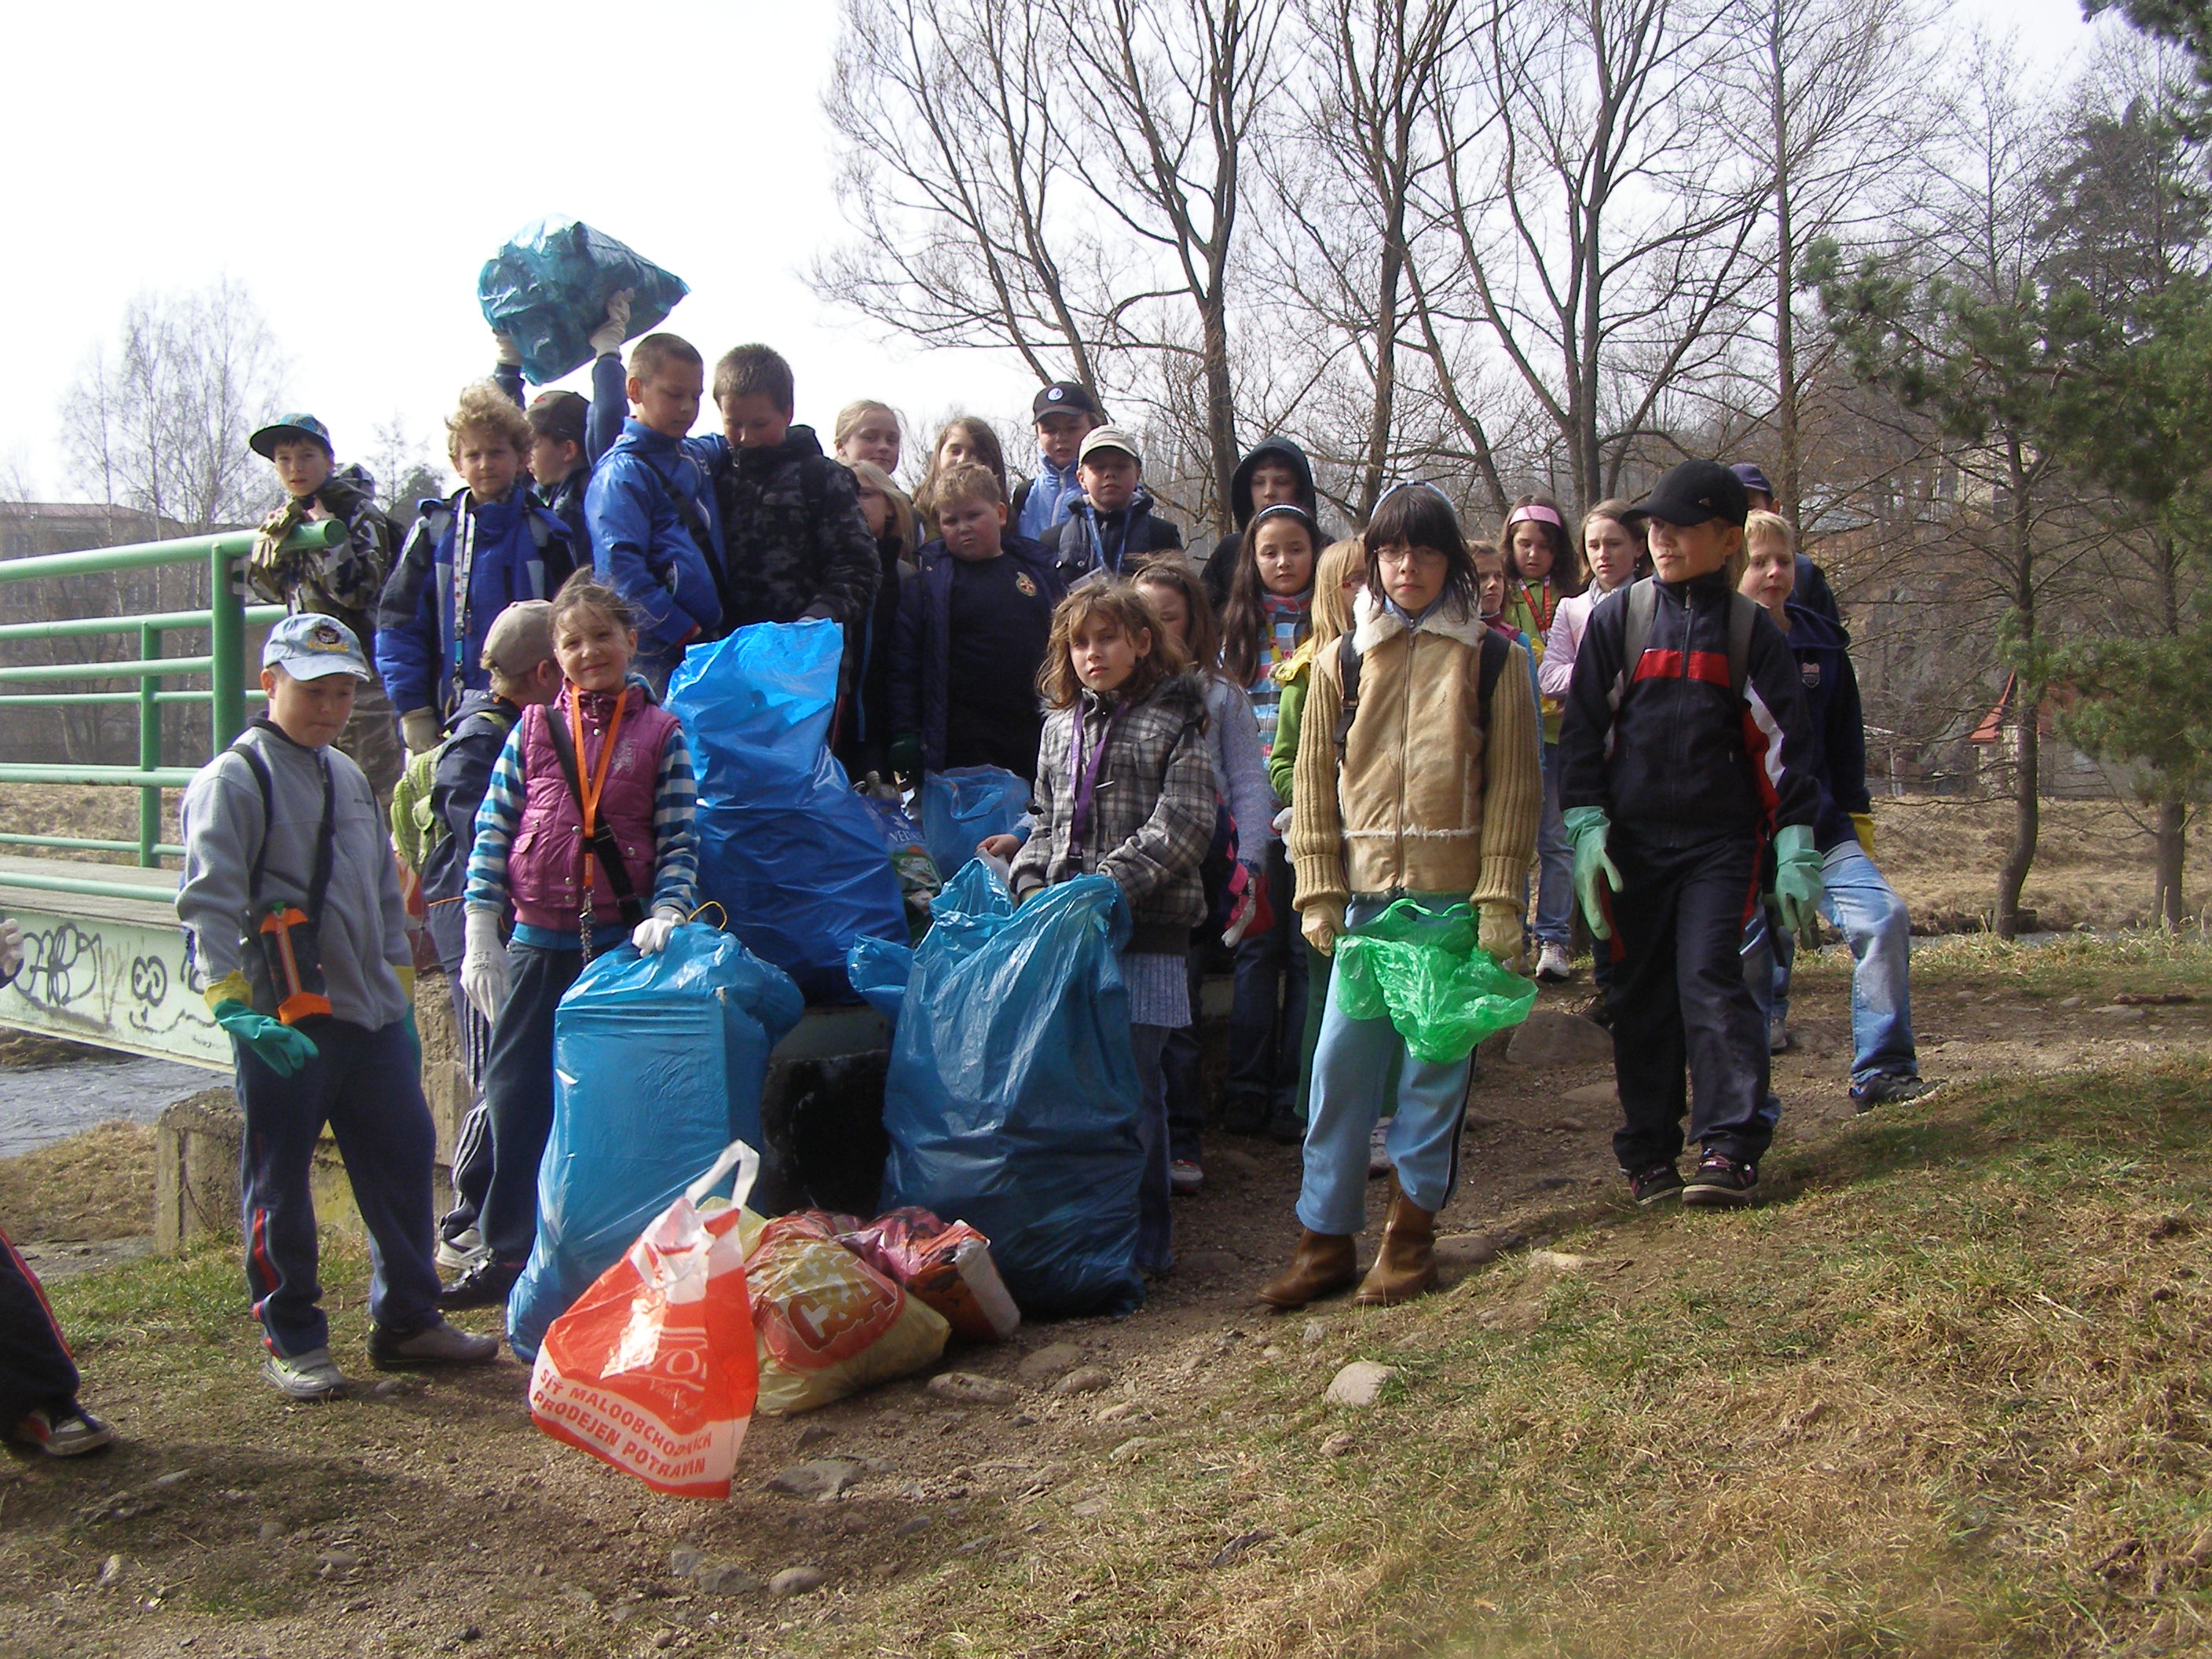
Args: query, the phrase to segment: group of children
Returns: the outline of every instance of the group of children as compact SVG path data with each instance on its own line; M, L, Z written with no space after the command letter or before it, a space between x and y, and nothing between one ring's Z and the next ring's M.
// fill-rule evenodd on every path
M712 375L721 434L694 438L707 366L688 342L654 332L623 356L622 295L593 338L592 398L554 391L526 403L512 345L447 423L460 490L422 506L398 551L359 468L340 468L321 422L290 415L253 435L288 493L255 552L252 580L289 607L263 657L268 708L187 791L179 912L211 1012L236 1046L249 1285L274 1387L302 1401L343 1390L320 1306L307 1170L324 1125L336 1134L372 1242L369 1358L377 1366L483 1363L497 1344L447 1325L445 1312L504 1303L535 1238L538 1166L551 1122L553 1011L588 960L617 942L656 951L696 904L693 772L682 728L659 700L685 649L755 622L836 621L847 643L833 745L860 786L910 785L951 767L1002 767L1032 786L1028 820L977 850L1008 860L1014 897L1090 872L1118 883L1133 920L1122 966L1143 1099L1142 1268L1171 1264L1170 1194L1199 1188L1205 1103L1194 1030L1201 974L1227 956L1235 971L1224 1126L1304 1146L1297 1253L1259 1297L1285 1310L1354 1283L1364 1303L1400 1302L1434 1284L1433 1221L1455 1185L1471 1066L1419 1060L1386 1021L1352 1020L1328 994L1337 944L1399 900L1474 907L1483 950L1516 965L1533 940L1540 977L1566 979L1577 909L1590 933L1624 1113L1614 1150L1637 1201L1746 1202L1774 1125L1768 1021L1785 1009L1790 941L1824 911L1855 952L1853 1096L1868 1106L1918 1092L1904 982L1905 911L1874 868L1856 689L1833 603L1780 518L1752 507L1757 469L1686 462L1638 502L1599 502L1574 533L1549 499L1516 501L1494 546L1466 538L1450 499L1425 483L1386 491L1358 537L1327 540L1307 456L1285 438L1256 445L1232 480L1232 529L1199 562L1145 489L1139 442L1072 382L1036 394L1035 470L1017 489L987 422L950 422L905 494L898 416L873 401L842 411L829 456L795 413L790 368L765 346L729 351ZM386 821L419 879L478 1100L456 1147L453 1208L433 1218L431 1124L420 1085L408 922ZM1362 1278L1354 1255L1370 1174L1393 1177L1381 1249ZM348 537L325 552L287 551L294 526L334 517ZM1686 1110L1702 1158L1686 1181L1679 1169Z

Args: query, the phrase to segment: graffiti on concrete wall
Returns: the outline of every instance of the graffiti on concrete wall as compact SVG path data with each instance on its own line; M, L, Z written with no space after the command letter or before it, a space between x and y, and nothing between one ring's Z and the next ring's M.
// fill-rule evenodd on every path
M12 913L25 933L24 964L13 985L0 990L0 1024L229 1070L230 1046L209 1017L204 1001L189 986L182 936L175 926L56 915L18 908Z

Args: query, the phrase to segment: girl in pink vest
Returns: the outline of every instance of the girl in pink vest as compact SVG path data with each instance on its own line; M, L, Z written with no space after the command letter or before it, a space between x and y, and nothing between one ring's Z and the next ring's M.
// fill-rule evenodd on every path
M552 1121L554 1015L558 1002L591 957L626 939L653 953L696 906L695 781L680 722L655 704L643 681L628 673L637 638L628 606L613 590L580 570L553 599L553 649L566 681L553 705L526 708L499 757L477 817L465 888L466 943L461 983L473 1006L492 1012L493 1028L483 1080L491 1131L493 1173L479 1219L486 1255L441 1295L441 1308L462 1309L503 1304L535 1241L538 1169ZM511 902L515 920L511 937L501 941L501 916Z

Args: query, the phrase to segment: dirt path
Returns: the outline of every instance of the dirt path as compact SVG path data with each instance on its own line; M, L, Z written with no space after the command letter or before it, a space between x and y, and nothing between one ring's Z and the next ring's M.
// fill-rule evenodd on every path
M1179 1267L1136 1316L1026 1328L1012 1345L951 1352L944 1366L1002 1378L1022 1392L1007 1406L948 1405L912 1378L799 1419L755 1422L729 1504L665 1501L533 1431L521 1404L526 1374L513 1362L473 1374L376 1381L362 1362L362 1260L326 1254L328 1294L342 1364L369 1380L357 1399L319 1407L283 1407L255 1377L256 1350L227 1254L89 1275L62 1289L63 1311L77 1328L90 1405L115 1419L127 1440L112 1454L71 1467L20 1456L0 1464L0 1651L23 1656L328 1653L646 1654L665 1650L838 1654L842 1608L902 1586L956 1626L963 1563L1021 1563L1041 1586L1081 1556L1085 1529L1127 1524L1127 1476L1147 1457L1147 1425L1247 1413L1235 1380L1259 1350L1328 1365L1355 1354L1364 1315L1338 1301L1286 1319L1268 1316L1249 1298L1292 1242L1295 1150L1214 1138L1205 1192L1177 1204ZM1474 1088L1462 1188L1443 1218L1455 1276L1503 1243L1540 1241L1618 1206L1607 1066L1537 1070L1490 1062ZM2206 1005L2109 1010L2119 976L2074 998L1965 973L1926 975L1917 1001L1927 1071L1959 1079L2066 1068L2208 1042ZM1773 1161L1850 1119L1843 976L1825 963L1800 976L1796 1049L1776 1064L1786 1113ZM771 1476L803 1460L830 1460L841 1496L813 1502L767 1489ZM821 1589L787 1601L763 1588L775 1573L801 1565L819 1570ZM1082 1364L1096 1390L1054 1393L1049 1383ZM1233 1500L1207 1523L1234 1529ZM1206 1565L1166 1556L1163 1572Z

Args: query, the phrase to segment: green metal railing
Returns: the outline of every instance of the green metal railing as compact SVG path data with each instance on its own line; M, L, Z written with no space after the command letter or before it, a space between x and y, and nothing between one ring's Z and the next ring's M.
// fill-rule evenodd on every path
M282 605L247 605L240 564L252 551L256 532L245 531L0 562L0 584L207 562L211 602L205 609L112 617L88 617L0 625L0 641L135 635L138 654L131 659L0 666L0 686L135 678L136 691L0 691L0 719L14 708L136 705L139 759L137 766L0 763L0 782L127 787L139 791L138 834L135 841L0 833L0 846L132 853L142 868L159 869L162 857L180 857L183 848L160 842L162 791L187 786L197 769L162 765L162 710L172 704L205 705L210 714L210 757L233 740L244 726L247 703L263 696L247 688L244 647L246 626L276 621L284 614ZM158 884L0 871L0 885L70 894L143 900L162 896ZM343 524L328 520L301 526L285 540L286 551L321 551L340 544L347 533ZM207 634L205 654L163 656L169 634ZM164 683L201 677L208 680L204 690L170 689Z

